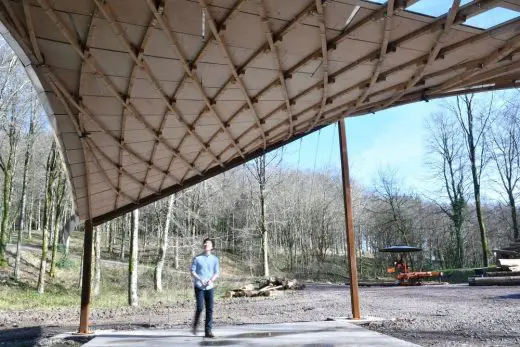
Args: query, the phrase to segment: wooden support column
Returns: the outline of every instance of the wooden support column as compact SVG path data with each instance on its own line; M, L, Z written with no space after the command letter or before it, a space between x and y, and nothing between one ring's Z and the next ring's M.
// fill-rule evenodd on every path
M357 266L355 248L355 240L353 224L352 202L351 195L351 190L349 172L349 166L347 148L345 124L343 118L338 121L339 136L341 155L342 178L345 216L346 232L348 257L347 257L350 274L350 284L351 306L353 319L361 319L360 311L358 287Z
M91 289L91 272L92 256L93 234L93 225L91 220L87 220L85 223L84 247L83 252L83 262L82 281L81 304L80 319L79 334L89 334L89 318L90 314L89 309Z

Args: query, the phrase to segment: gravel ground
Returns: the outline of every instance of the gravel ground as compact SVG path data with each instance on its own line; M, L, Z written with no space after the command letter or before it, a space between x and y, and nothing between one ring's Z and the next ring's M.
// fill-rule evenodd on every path
M520 346L520 287L470 287L466 285L433 285L418 287L378 287L360 288L361 311L364 317L379 317L387 320L368 324L367 328L413 342L423 346ZM351 313L348 286L325 284L312 284L302 291L289 291L272 298L239 298L218 300L215 309L215 331L218 335L218 327L231 324L318 321L333 317L347 316ZM50 311L39 311L33 310L10 312L0 310L0 346L32 346L38 341L62 331L71 331L78 327L79 309L61 309ZM95 309L93 313L93 329L115 328L119 329L188 327L193 313L193 302L159 303L152 308Z

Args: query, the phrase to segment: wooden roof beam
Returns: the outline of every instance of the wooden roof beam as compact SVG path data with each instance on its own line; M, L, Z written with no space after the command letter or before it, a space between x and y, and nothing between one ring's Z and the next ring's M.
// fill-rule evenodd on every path
M310 131L321 117L324 110L327 104L328 98L328 91L329 87L328 84L329 80L328 63L328 51L329 49L327 41L326 29L324 13L324 8L322 4L321 0L316 0L317 15L318 17L317 19L321 44L322 68L323 79L321 93L321 104L314 117L314 121L310 123L306 131ZM393 3L394 0L389 1Z
M275 45L275 38L272 31L270 27L269 20L267 16L266 8L263 0L259 0L258 6L260 18L265 35L277 69L277 73L279 81L284 97L285 103L285 107L287 114L289 122L289 130L287 136L288 138L292 136L292 113L289 94L285 78L283 72L283 68L278 49ZM319 2L321 7L321 0L315 0Z
M81 144L81 148L83 156L83 168L85 172L83 176L84 180L86 193L87 213L87 218L90 218L92 216L90 196L89 177L88 172L89 172L87 163L88 159L87 146L85 142L87 138L82 134L86 133L84 127L79 123L79 119L76 118L69 106L63 95L55 84L51 78L48 78L47 74L44 74L45 77L58 99L64 108L66 113L74 128L79 139ZM75 189L72 189L75 197L77 199ZM71 186L74 182L69 178Z
M191 163L179 153L179 149L164 143L166 142L162 137L163 132L169 112L172 111L170 107L171 101L175 99L172 97L168 97L152 74L150 69L142 56L145 50L153 29L157 21L153 16L149 19L148 24L138 47L134 47L130 42L123 29L113 14L113 12L108 3L95 0L96 5L110 25L114 33L127 49L127 51L133 60L132 70L125 94L128 97L132 92L137 71L142 70L153 85L155 89L165 102L165 110L160 122L159 129L154 131L155 140L152 146L152 150L148 162L154 162L158 146L161 142L167 149L169 149L173 159L177 158L187 165L187 172L193 170L199 174L202 174L195 166L195 162ZM152 167L148 166L147 167L143 181L146 182ZM143 184L137 198L139 200L144 192L145 187ZM162 181L166 181L167 175L163 175ZM123 108L123 118L127 109ZM124 128L120 135L124 138ZM166 171L168 172L171 168L169 165Z
M513 37L506 41L506 44L483 59L482 63L480 66L472 68L468 68L465 72L457 76L452 80L446 82L432 89L430 93L436 93L447 90L460 83L472 77L482 71L489 68L489 66L494 64L514 51L520 46L520 34Z
M130 154L146 165L149 164L147 160L128 147L123 140L115 136L102 122L98 120L86 106L79 100L72 96L66 88L50 70L47 66L42 66L44 72L46 76L58 89L62 93L66 100L80 112L87 117L110 139L114 142L114 144L123 148ZM177 184L180 183L179 179L174 176L170 173L167 173L169 177L174 180ZM154 164L153 167L158 171L165 172Z
M397 93L386 103L384 107L387 107L400 98L416 85L423 76L428 68L434 63L440 51L444 44L444 40L451 29L455 21L459 8L461 0L453 0L453 3L446 17L442 30L434 41L434 45L431 49L425 64L419 67L412 77L405 88Z
M309 15L313 13L316 9L315 0L310 0L309 4L305 8L299 12L290 20L279 30L273 34L274 39L275 43L282 40L284 35L297 25L304 18ZM268 49L269 49L268 42L264 42L244 63L236 69L241 73L245 73L245 71L252 63L256 59ZM234 77L232 75L215 94L214 99L217 99L224 90L234 81ZM239 109L236 114L242 110ZM241 107L245 107L245 104Z
M186 73L190 78L199 91L204 100L206 106L212 113L218 122L221 129L225 132L236 149L239 155L243 157L245 155L241 151L239 146L235 144L235 140L229 130L225 126L221 116L213 105L213 100L209 98L197 76L188 62L185 55L174 36L173 31L169 24L165 19L164 9L161 10L155 5L153 0L145 0L154 16L156 18L172 48L180 60ZM215 153L209 149L209 144L204 143L200 137L196 136L197 140L200 142L202 149L207 151L213 158L217 162L222 166L225 166ZM183 118L183 122L186 126L188 131L192 132L192 125L188 125L186 121Z
M361 105L365 100L370 92L372 88L376 83L380 74L387 54L388 46L390 35L392 28L392 20L394 13L394 0L389 0L387 3L387 14L384 21L383 38L381 45L378 62L377 62L368 85L365 89L363 93L356 102L356 106Z
M204 142L191 126L188 125L182 113L175 105L175 101L170 99L166 94L160 85L157 79L152 73L150 68L146 61L142 56L143 51L136 51L135 47L130 42L119 22L115 18L107 2L102 2L99 0L94 0L99 9L110 24L110 26L114 33L123 44L132 59L143 71L167 108L178 117L181 123L185 128L199 143L202 149L206 151L216 159L215 155ZM147 127L154 139L162 144L175 156L179 157L178 150L174 148L163 138L161 132L150 126ZM134 115L141 119L143 123L147 123L146 121L130 101L128 96L124 96L128 99L124 100L119 94L115 97ZM199 174L202 173L195 166L185 159L179 158Z
M206 14L207 19L214 36L218 42L222 52L226 60L230 70L245 98L247 103L255 118L255 122L258 129L261 133L264 142L264 146L266 144L265 135L260 121L260 117L258 112L246 87L238 73L235 65L232 59L227 46L219 32L212 15L209 9L205 0L199 0L199 3L202 9Z

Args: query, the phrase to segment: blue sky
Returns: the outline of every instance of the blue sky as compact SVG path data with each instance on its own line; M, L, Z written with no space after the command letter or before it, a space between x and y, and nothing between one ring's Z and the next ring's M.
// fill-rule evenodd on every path
M392 169L397 171L397 175L406 187L417 192L424 193L433 189L435 182L432 181L425 163L426 153L426 134L425 123L432 113L442 110L441 104L445 101L438 100L427 103L421 102L394 108L368 115L346 119L347 136L351 173L351 177L368 188L372 187L380 169ZM319 132L307 136L287 146L284 151L284 164L289 167L312 171L331 167L339 171L340 167L338 136L337 125L331 125ZM496 8L469 19L466 24L485 29L517 17L520 13L501 8ZM452 4L452 0L421 0L408 9L433 16L437 16L446 12ZM470 0L462 0L461 5L467 4Z
M398 171L398 175L406 185L415 190L423 188L422 182L427 178L428 174L424 164L426 131L424 124L430 114L441 108L439 101L429 103L421 102L390 109L373 114L346 119L347 138L349 158L352 178L368 187L372 185L379 169L394 169ZM337 125L333 124L287 146L284 151L284 163L290 167L309 171L325 169L329 167L339 171L340 163L338 132Z

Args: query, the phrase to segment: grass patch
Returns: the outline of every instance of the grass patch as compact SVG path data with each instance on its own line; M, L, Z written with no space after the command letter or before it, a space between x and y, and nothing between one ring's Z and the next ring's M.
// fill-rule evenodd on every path
M472 277L476 275L475 271L478 270L489 271L497 268L495 266L484 268L470 268L454 269L438 270L443 272L443 276L442 276L441 280L453 284L468 283L468 277Z
M0 268L8 268L9 264L7 260L3 258L0 258Z

